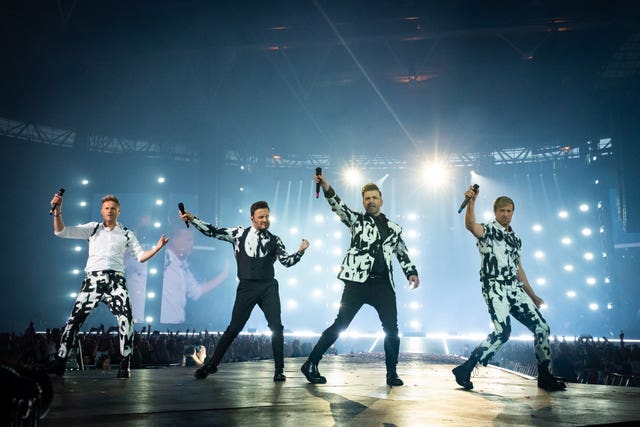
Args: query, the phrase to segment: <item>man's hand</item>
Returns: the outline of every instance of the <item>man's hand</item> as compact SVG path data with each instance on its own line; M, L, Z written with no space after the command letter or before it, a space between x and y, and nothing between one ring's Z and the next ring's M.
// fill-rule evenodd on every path
M306 239L302 239L302 241L298 250L299 254L303 254L305 250L309 247L310 244L309 243Z
M419 283L420 283L419 277L416 275L412 275L408 277L409 283L410 290L411 289L415 289L419 287Z

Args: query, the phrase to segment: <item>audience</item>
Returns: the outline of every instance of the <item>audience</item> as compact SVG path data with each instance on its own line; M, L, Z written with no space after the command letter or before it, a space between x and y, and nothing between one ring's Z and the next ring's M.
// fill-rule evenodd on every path
M568 382L622 385L628 380L628 386L640 386L640 347L637 343L629 346L621 333L619 339L614 342L604 337L595 339L590 336L583 336L571 341L556 337L552 341L552 369L554 374L562 377ZM210 355L222 334L191 330L161 333L147 325L134 335L133 368L164 366L201 366L208 352ZM0 361L30 368L42 367L55 357L61 330L56 328L42 333L37 332L31 322L23 334L0 333ZM87 369L107 369L111 366L119 366L120 356L117 332L110 328L105 332L104 325L84 333L79 333L78 340L81 350L83 366ZM269 359L273 356L269 336L252 334L240 334L221 362L234 362ZM534 376L536 364L531 342L509 341L494 357L492 363L510 369ZM310 342L301 342L299 338L285 338L285 357L307 357L311 347ZM76 352L75 365L80 366L80 353Z

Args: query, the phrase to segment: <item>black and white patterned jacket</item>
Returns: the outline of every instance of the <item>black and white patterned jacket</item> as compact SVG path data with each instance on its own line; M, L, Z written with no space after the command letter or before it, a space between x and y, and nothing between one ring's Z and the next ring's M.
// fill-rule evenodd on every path
M362 283L368 278L375 259L376 251L380 247L379 242L381 237L374 220L370 215L353 211L337 196L333 188L329 188L325 195L332 211L336 213L344 224L350 228L351 236L350 246L344 258L338 275L339 279ZM401 236L402 227L396 223L388 220L389 235L382 244L383 253L389 276L390 283L394 286L392 264L392 255L395 254L406 277L418 274L416 267L410 259L407 248Z

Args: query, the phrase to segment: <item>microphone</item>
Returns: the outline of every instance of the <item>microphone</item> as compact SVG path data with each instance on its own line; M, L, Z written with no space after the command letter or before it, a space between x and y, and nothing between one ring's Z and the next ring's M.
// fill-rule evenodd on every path
M315 193L316 199L319 198L320 190L320 182L316 183ZM315 170L316 177L317 176L322 175L322 169L321 167L317 167Z
M466 207L470 200L470 197L466 196L460 207L458 210L458 213L462 213L460 212ZM474 184L472 188L475 193L477 193L479 188L479 186L478 184Z
M184 204L181 202L178 203L178 208L181 214L184 214L185 212ZM187 220L185 221L184 221L187 228L189 228L189 221Z
M58 204L57 203L53 203L55 204L52 204L50 210L49 215L52 215L54 211ZM65 189L64 188L60 188L57 194L58 195L62 197L65 191Z

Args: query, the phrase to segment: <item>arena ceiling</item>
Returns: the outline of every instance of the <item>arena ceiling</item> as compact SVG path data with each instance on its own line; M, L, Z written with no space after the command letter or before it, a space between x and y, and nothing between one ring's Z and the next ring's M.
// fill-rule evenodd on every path
M580 142L612 135L624 123L627 112L638 109L640 57L640 7L633 1L410 1L406 0L310 1L56 1L5 1L2 8L0 87L0 117L74 130L80 134L94 134L188 145L209 154L230 146L265 154L328 153L333 155L495 150L515 146L533 147Z

